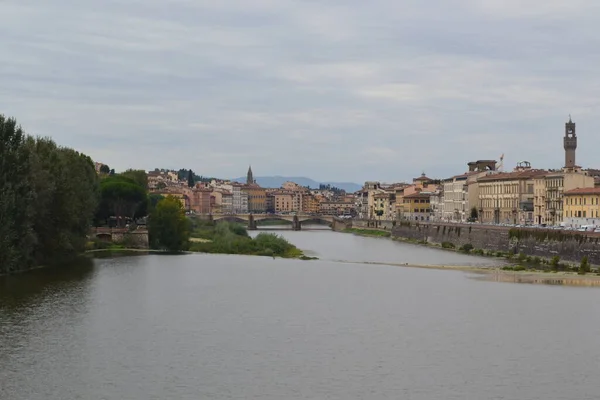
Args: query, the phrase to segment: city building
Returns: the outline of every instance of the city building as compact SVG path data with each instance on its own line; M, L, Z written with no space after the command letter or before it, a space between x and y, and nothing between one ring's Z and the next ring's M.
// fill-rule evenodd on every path
M289 213L297 210L297 208L294 208L295 204L294 199L294 195L290 192L285 191L281 191L273 193L274 202L273 200L274 208L274 213Z
M432 213L430 201L431 192L424 192L419 191L403 196L404 209L404 219L415 221L430 221L432 218Z
M395 208L395 194L393 191L392 193L384 191L379 193L374 194L373 198L374 204L374 218L380 220L394 220L396 211Z
M462 222L466 222L470 215L468 205L468 190L467 179L470 174L466 173L461 175L457 175L443 180L443 214L442 219L445 221Z
M261 187L254 183L255 184L247 184L242 187L242 191L246 193L248 200L248 211L251 213L263 213L267 211L267 194L265 189Z
M479 206L478 214L481 222L490 223L530 224L534 222L534 179L546 173L546 171L533 169L527 161L518 164L513 172L493 174L478 178Z
M302 201L302 211L303 213L312 214L317 214L319 211L320 207L320 203L317 198L317 197L309 193L307 194L303 194Z
M580 188L569 190L564 192L564 203L563 207L564 211L564 225L570 227L579 228L584 225L600 226L600 188L594 187L589 187L585 188Z
M564 216L563 207L564 203L563 198L564 192L579 188L595 187L594 177L586 175L586 173L576 169L570 169L563 171L557 171L549 172L534 179L534 206L535 214L534 223L538 224L553 225L559 225L563 222Z
M354 205L356 205L352 202L344 201L323 201L319 203L319 213L323 215L331 215L335 216L350 215L355 215L356 213Z

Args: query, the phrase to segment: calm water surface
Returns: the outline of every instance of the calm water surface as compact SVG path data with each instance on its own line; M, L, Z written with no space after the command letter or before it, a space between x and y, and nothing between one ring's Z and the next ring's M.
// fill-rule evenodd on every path
M490 261L382 240L329 232L280 232L300 247L315 252L320 261L285 260L257 257L200 255L170 256L145 256L98 260L93 264L65 270L41 270L0 280L0 400L112 399L116 400L177 399L424 399L599 399L600 329L597 306L600 293L597 289L499 283L474 280L460 272L353 263L357 261L435 264L478 264Z

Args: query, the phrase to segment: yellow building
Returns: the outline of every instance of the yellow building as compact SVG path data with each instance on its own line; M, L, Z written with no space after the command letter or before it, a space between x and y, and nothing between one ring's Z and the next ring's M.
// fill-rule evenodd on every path
M310 214L315 214L319 212L320 205L319 207L320 203L317 198L313 195L309 194L305 194L302 199L302 212Z
M430 202L431 193L417 192L403 196L403 203L404 205L403 210L404 214L402 218L415 221L428 221L431 219L432 213Z
M546 173L546 171L540 170L535 170L528 167L518 167L515 171L507 173L501 173L484 176L478 179L479 215L481 222L488 223L495 223L526 224L534 222L534 179Z
M396 211L395 208L395 194L384 192L378 193L373 196L374 201L373 205L374 209L374 214L376 219L389 221L390 220L394 220Z
M294 196L290 193L281 192L277 192L273 194L274 200L273 199L274 205L274 213L288 213L296 210L294 208Z
M578 188L564 192L563 198L564 222L566 226L579 228L583 225L591 225L600 226L600 188L596 187L589 187L587 188Z
M267 208L267 196L266 189L262 188L256 184L247 184L242 187L243 192L247 193L248 197L248 211L251 213L262 213L266 212Z
M564 217L563 206L564 202L563 197L564 192L579 188L594 187L594 177L581 172L563 172L557 171L538 176L534 180L534 191L535 195L534 199L535 219L535 224L560 225L563 221Z

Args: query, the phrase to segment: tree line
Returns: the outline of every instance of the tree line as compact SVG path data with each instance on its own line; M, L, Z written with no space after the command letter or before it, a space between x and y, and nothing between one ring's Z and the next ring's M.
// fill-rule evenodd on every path
M118 174L104 164L97 173L92 158L70 148L59 146L49 138L28 136L13 118L7 118L0 113L0 274L23 271L34 267L68 263L87 249L90 227L103 225L125 227L146 216L150 216L150 243L153 247L173 251L180 251L186 249L189 230L184 208L178 199L148 193L147 173L142 170L128 170Z
M59 146L49 138L39 137L35 138L26 134L14 119L0 115L0 273L9 273L65 261L82 252L86 244L86 235L89 231L99 200L99 180L91 158L72 149Z

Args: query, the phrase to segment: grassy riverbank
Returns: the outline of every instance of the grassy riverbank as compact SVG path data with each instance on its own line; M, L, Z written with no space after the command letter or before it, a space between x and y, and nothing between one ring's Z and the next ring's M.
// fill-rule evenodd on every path
M255 255L288 258L310 259L305 257L302 251L282 237L271 233L260 233L254 238L250 237L245 229L242 225L226 222L213 223L208 221L204 221L196 220L191 235L190 251L195 252L227 254Z
M342 231L342 232L346 233L350 233L361 236L376 237L390 237L392 232L388 231L376 229L362 228L347 228Z

